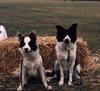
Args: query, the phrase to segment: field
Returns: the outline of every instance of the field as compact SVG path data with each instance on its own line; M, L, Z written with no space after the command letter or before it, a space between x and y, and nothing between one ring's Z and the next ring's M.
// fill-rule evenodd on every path
M9 0L9 2L6 2L0 1L0 22L4 23L4 24L7 29L8 35L11 36L16 36L16 32L19 31L25 34L28 32L33 30L37 32L37 35L41 35L44 36L48 35L50 36L54 35L55 37L56 32L55 25L60 24L66 27L66 28L70 26L71 24L76 22L79 23L78 30L77 28L78 34L78 36L82 36L87 42L88 40L89 48L93 50L92 51L96 53L96 52L100 53L100 15L100 2L96 1L91 2L79 1L70 1L66 2L62 1L57 1L43 0L45 1L37 0L30 0L26 2L24 1L26 0L18 0L18 2L15 0L17 2L10 2L14 0Z
M55 26L59 24L65 26L67 29L71 24L75 23L79 23L77 31L78 33L78 37L83 37L83 39L87 41L89 49L93 52L94 56L96 53L99 57L98 61L96 60L97 56L95 59L96 62L100 63L100 19L100 2L96 1L90 1L92 2L86 1L70 1L56 0L14 0L0 0L0 22L1 22L5 25L9 37L14 36L16 36L16 32L19 31L25 34L26 34L31 31L36 31L38 36L55 36L56 34L56 30ZM53 84L51 83L54 88L54 90L53 91L94 91L100 91L100 69L95 70L97 71L91 72L84 72L82 73L84 80L84 84L81 86L75 86L71 88L65 84L64 86L60 87L54 83ZM19 83L18 82L18 78L11 76L13 75L8 76L10 75L1 76L0 74L0 90L8 90L15 90ZM35 84L33 88L31 88L31 90L38 91L45 91L45 90L42 85ZM31 86L27 87L30 88L30 87Z

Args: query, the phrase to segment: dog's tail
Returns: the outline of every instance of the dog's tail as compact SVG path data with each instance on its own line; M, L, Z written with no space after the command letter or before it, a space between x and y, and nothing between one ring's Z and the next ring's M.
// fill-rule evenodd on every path
M76 71L79 77L80 77L80 81L79 84L74 84L77 85L83 85L83 80L81 72L80 73L81 67L79 63L78 65L74 66L76 67Z
M47 77L53 77L55 74L54 70L46 70L45 73Z

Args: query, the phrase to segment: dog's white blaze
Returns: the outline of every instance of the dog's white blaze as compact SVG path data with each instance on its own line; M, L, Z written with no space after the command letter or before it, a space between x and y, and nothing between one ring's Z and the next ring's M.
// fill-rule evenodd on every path
M31 39L29 37L25 37L24 40L25 43L29 43Z
M67 35L64 39L64 40L67 39L70 41L71 41L70 37Z
M32 50L31 49L29 45L29 43L31 40L29 37L25 37L24 39L25 47L24 45L23 49L28 48L28 51Z

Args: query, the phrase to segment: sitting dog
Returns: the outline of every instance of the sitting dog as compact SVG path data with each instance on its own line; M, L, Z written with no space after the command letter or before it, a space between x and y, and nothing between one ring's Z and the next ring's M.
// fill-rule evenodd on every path
M51 86L47 84L45 73L45 70L43 66L42 58L39 52L39 49L36 43L36 34L35 32L31 32L26 38L23 34L19 33L18 33L17 37L18 35L19 45L19 49L21 53L23 58L22 65L20 68L22 69L20 69L21 73L21 82L18 88L17 87L17 91L19 91L23 90L24 86L27 82L28 81L28 77L33 76L37 76L39 74L42 79L42 81L46 89L51 90L52 88Z
M80 71L81 69L80 64L76 59L76 55L77 47L76 43L77 37L76 31L77 25L76 23L74 24L67 29L66 29L63 27L59 25L56 26L57 30L57 36L56 34L57 43L55 49L56 51L57 59L55 63L53 71L49 72L51 71L47 71L46 74L47 76L51 76L55 77L55 76L59 78L59 83L58 83L60 86L64 84L64 80L67 78L68 80L68 85L73 85L73 81L72 83L73 79L72 80L73 76L73 72L75 76L75 77L79 79L80 79ZM68 77L66 77L67 75Z

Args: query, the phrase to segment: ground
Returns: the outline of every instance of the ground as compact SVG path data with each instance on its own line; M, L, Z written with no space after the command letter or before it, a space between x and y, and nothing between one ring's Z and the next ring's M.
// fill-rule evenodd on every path
M64 86L59 87L57 83L57 82L54 81L49 83L49 85L50 83L52 87L53 85L53 91L67 91L65 90L72 91L100 91L100 68L99 68L95 70L90 72L82 72L82 74L83 84L79 86L77 85L71 86L71 87L66 84L62 85ZM19 78L13 75L7 74L3 75L0 75L0 89L1 91L4 90L8 90L6 91L10 90L15 91L19 84ZM46 91L46 90L41 82L32 83L30 81L28 85L27 84L25 90L32 91ZM100 56L96 56L94 57L96 62L98 62L99 59L100 61Z
M53 91L67 91L65 90L72 91L100 91L100 74L99 76L100 71L98 71L94 74L85 73L83 74L84 76L83 75L84 82L82 86L77 86L75 85L70 87L66 84L60 87L58 86L56 82L48 83L51 84L53 87ZM13 91L16 90L17 86L18 88L19 83L18 78L15 77L10 75L5 75L7 76L3 76L3 80L0 76L0 90L8 90L6 91L11 90ZM28 84L26 88L25 87L25 91L27 89L29 91L35 91L33 90L38 91L45 91L46 90L43 86L43 84Z

